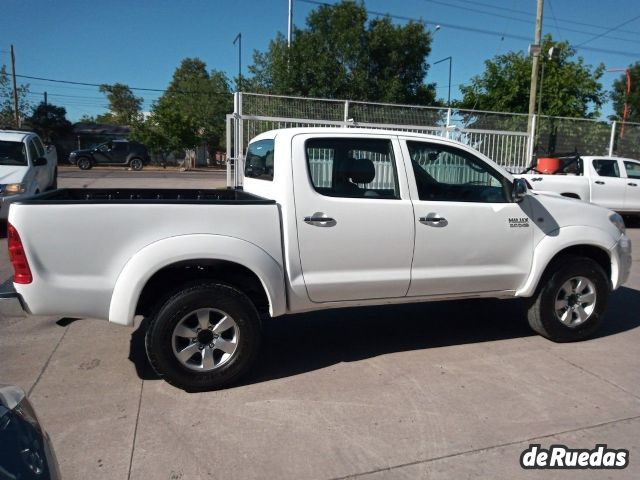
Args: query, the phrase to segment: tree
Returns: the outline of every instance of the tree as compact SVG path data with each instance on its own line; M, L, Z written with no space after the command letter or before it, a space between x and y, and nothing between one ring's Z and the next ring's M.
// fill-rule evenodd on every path
M627 122L640 122L640 61L628 67L631 81L631 91L627 96L627 81L626 72L621 75L618 79L614 81L612 91L610 95L612 100L615 114L611 119L621 121L624 117L624 108L626 103L628 107Z
M18 127L15 124L13 94L13 86L9 75L6 70L6 65L0 66L0 127L9 126ZM17 86L18 100L18 110L21 118L25 118L30 110L31 105L27 98L29 91L29 84Z
M278 33L270 43L266 52L254 51L253 64L248 68L252 76L242 85L246 88L278 94L390 102L432 104L435 98L435 86L423 84L428 68L426 58L430 52L431 37L422 23L410 22L403 26L394 25L388 17L368 20L364 5L350 0L345 0L336 5L318 7L309 14L304 29L295 28L290 49L282 33Z
M48 143L54 143L58 141L66 135L70 133L72 129L72 124L66 118L66 108L57 106L47 103L41 102L33 111L32 115L27 120L27 124Z
M129 125L139 118L141 112L141 108L144 101L142 97L136 97L126 84L116 83L112 85L104 84L99 87L99 91L106 94L109 105L109 112L102 115L98 115L96 119L98 123L106 123L122 125Z
M541 111L542 115L590 118L598 117L599 110L606 98L602 85L599 81L604 71L604 64L593 67L585 64L582 57L576 57L576 50L566 42L553 42L551 35L546 35L542 43L542 55L544 64L544 78L542 84ZM520 50L499 55L490 60L485 61L485 69L484 73L471 79L471 83L460 87L463 97L457 106L461 108L514 113L528 113L528 108L532 58ZM549 60L543 55L553 46L560 49L560 57L556 60Z
M173 149L192 148L202 141L207 142L211 153L222 146L224 142L226 116L232 109L232 97L227 77L221 72L214 70L208 73L205 63L197 58L185 58L174 73L171 83L165 92L152 107L151 115L146 124L146 130L138 128L140 134L153 132L166 138L161 143L169 146Z

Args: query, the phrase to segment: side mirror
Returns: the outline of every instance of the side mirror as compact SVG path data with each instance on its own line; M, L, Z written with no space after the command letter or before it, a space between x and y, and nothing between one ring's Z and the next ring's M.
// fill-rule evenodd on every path
M520 178L514 179L511 197L513 202L518 203L522 201L526 195L528 189L527 184L525 180Z
M47 165L47 159L43 157L40 157L34 160L34 166L43 166Z

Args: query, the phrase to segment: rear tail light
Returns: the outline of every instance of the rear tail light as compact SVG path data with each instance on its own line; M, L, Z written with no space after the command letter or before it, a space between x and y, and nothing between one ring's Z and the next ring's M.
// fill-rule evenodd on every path
M20 236L15 228L9 223L7 227L8 248L9 252L9 258L14 270L14 282L20 284L27 284L32 283L33 279Z

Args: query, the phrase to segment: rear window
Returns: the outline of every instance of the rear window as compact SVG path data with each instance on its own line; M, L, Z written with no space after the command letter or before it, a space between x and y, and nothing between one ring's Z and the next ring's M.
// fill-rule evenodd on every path
M271 181L273 180L274 166L274 139L267 139L254 142L249 145L245 161L244 173L245 177Z

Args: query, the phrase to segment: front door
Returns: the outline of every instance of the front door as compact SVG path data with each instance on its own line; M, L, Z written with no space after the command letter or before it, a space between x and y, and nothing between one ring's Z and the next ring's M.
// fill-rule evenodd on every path
M627 180L621 177L620 170L620 162L615 159L592 159L592 174L590 179L591 197L591 202L615 210L622 210L624 207L624 202Z
M404 171L399 176L396 161L399 157L398 142L394 136L366 135L350 136L337 134L320 138L309 135L297 135L292 141L296 217L301 266L309 298L314 302L328 302L401 297L406 295L409 286L414 237L413 211ZM297 159L295 152L303 155Z
M626 211L640 212L640 162L628 160L624 160L623 162L626 174L626 183L624 207Z
M416 234L415 247L409 296L420 296L514 290L521 286L529 273L532 259L533 219L529 217L528 199L516 204L510 200L511 182L493 167L467 150L434 142L415 141L408 139L403 145L406 158L415 178L413 188Z

